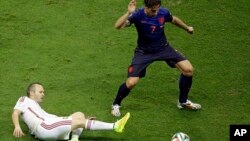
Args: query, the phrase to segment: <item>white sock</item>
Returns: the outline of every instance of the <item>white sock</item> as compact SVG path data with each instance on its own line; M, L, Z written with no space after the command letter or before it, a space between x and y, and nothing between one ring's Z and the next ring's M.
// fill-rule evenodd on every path
M72 131L72 138L71 136L72 140L74 138L78 139L81 134L83 130L83 128L77 128L77 129Z
M112 130L114 127L114 123L109 123L100 121L92 120L87 120L85 125L85 129L90 130Z

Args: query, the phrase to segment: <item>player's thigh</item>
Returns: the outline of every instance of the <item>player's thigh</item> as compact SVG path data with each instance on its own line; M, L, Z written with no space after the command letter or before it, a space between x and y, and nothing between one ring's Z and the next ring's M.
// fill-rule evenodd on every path
M135 53L130 66L128 68L128 77L141 77L139 78L145 77L146 73L146 69L153 61L154 63L155 57L151 54L145 54L142 50L138 49L136 49Z
M143 63L141 64L131 64L128 68L127 76L130 77L138 77L142 78L145 77L146 73L146 71L147 67L151 64L149 63Z
M175 68L177 63L182 61L187 60L185 56L177 50L172 47L169 45L165 47L163 51L162 49L162 52L159 53L159 59L161 60L165 60L165 61L171 68Z
M65 140L69 139L70 131L71 133L72 118L70 117L61 117L57 118L53 118L47 119L45 121L38 125L37 130L38 131L34 134L40 139L45 140Z
M128 77L126 81L126 86L131 89L132 88L136 86L136 85L139 81L139 79L145 77L146 73L146 68L151 64L149 63L144 63L140 64L133 64L129 66L128 71Z

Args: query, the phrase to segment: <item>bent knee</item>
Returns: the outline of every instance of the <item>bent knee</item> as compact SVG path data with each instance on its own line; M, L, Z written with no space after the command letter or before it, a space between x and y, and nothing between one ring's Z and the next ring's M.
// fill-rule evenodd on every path
M72 117L73 118L82 120L86 118L85 117L84 113L80 112L76 112L71 115Z
M126 86L130 89L133 89L131 88L135 87L139 80L139 77L135 77L131 78L128 78L126 82Z
M192 76L193 74L193 68L191 67L189 67L182 70L183 75L188 76Z
M176 65L177 68L181 71L183 75L188 76L192 76L193 74L193 67L191 63L187 60L183 60L185 61L178 62Z

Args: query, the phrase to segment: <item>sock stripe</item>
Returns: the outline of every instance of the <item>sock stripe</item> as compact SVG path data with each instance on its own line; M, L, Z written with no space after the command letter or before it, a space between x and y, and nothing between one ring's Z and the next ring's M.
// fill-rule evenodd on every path
M90 130L93 120L87 120L85 127L86 129Z

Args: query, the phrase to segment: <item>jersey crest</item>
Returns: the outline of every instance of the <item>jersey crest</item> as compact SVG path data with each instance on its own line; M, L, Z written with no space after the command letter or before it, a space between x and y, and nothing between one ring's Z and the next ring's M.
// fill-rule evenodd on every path
M164 24L165 20L164 17L159 17L158 20L161 25Z

